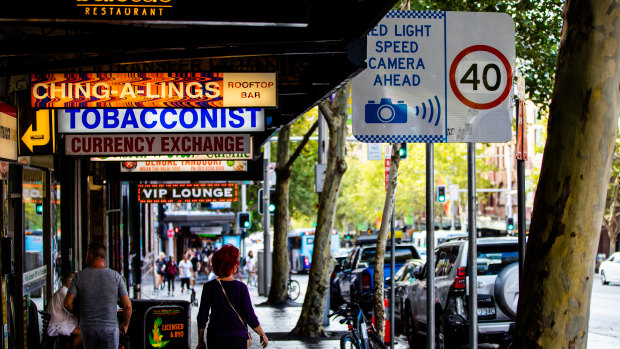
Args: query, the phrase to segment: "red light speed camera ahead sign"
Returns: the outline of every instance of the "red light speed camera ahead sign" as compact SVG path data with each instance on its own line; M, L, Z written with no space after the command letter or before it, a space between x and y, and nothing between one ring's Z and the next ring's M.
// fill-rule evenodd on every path
M507 142L512 138L510 99L512 92L515 51L515 31L513 19L506 14L491 13L426 11L391 11L367 36L367 68L353 80L353 132L358 141L383 143L390 142Z

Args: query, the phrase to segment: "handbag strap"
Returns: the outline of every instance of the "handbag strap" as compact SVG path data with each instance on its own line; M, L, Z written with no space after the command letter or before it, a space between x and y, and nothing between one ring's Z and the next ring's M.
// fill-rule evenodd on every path
M217 282L219 283L223 293L228 303L233 310L236 314L238 318L245 327L246 325L246 329L247 331L247 326L245 322L244 322L242 318L236 310L235 308L230 301L224 288L219 278L216 278ZM248 332L248 338L251 338L249 331Z

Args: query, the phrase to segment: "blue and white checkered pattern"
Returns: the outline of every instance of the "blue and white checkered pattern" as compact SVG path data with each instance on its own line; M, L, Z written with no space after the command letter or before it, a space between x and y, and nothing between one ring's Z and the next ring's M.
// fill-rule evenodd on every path
M446 143L446 138L442 135L354 135L357 140L361 142L368 143L395 143L399 142L414 143Z
M389 11L385 18L418 18L441 19L445 18L446 12L444 11L423 11L401 10L394 11Z

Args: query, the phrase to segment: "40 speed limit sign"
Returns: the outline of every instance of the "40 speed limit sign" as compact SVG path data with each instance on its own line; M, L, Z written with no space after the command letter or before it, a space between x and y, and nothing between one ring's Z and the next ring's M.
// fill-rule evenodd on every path
M512 138L511 125L511 108L515 53L515 25L510 15L499 13L451 12L435 11L391 11L367 34L367 68L353 79L353 133L358 140L365 142L507 142Z

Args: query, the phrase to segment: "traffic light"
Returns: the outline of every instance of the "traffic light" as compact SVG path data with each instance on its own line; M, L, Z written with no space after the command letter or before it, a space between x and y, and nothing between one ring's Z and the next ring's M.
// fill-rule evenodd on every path
M400 150L399 148L399 153L400 159L407 159L408 143L401 143Z
M514 221L512 217L508 217L506 218L506 222L507 230L509 231L513 231L515 227L514 226Z
M175 228L174 226L174 232L176 236L179 232L179 228L177 225Z
M275 200L275 189L270 189L270 195L268 209L269 213L273 215L276 209Z
M438 185L437 188L437 198L436 198L438 202L445 202L446 200L446 187L443 185Z
M276 208L275 203L275 189L271 187L270 191L268 207L268 211L270 214L274 214ZM262 196L263 190L261 187L258 191L258 213L261 215L265 214L264 213L263 200Z
M249 212L239 212L238 215L238 224L239 228L244 229L249 229L251 226L251 216Z
M36 203L35 206L35 210L37 215L42 215L43 213L43 204L41 203Z

